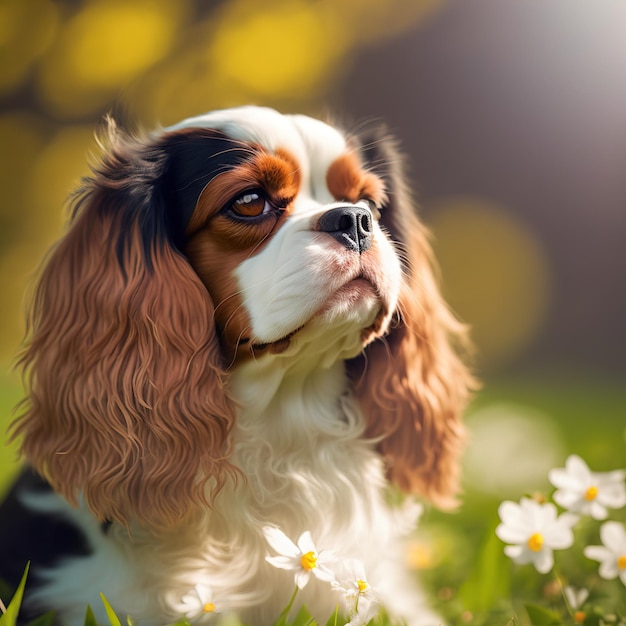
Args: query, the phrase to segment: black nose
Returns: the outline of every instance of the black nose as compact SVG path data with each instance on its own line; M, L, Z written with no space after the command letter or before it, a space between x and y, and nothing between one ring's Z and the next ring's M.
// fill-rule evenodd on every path
M356 252L360 254L369 249L372 243L372 216L369 210L361 207L348 205L331 209L322 215L318 223L318 227L320 231L328 233L349 250Z

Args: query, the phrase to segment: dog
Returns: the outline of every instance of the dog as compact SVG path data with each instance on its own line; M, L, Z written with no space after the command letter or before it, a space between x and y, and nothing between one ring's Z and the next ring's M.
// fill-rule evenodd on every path
M428 232L417 216L396 142L381 128L351 134L314 118L250 106L207 113L148 134L123 131L110 119L101 139L102 154L72 199L70 227L45 260L34 294L27 341L19 360L28 392L12 429L29 467L8 498L2 516L2 576L18 578L29 558L32 562L24 609L35 613L54 608L59 624L82 625L88 603L99 621L106 621L101 592L120 616L129 615L138 626L169 624L186 616L202 623L236 614L248 626L272 624L289 601L294 588L293 573L273 566L273 558L291 559L300 574L322 573L321 554L334 555L325 572L357 560L388 614L409 624L439 624L406 566L402 543L415 524L414 495L442 508L456 503L463 438L462 414L474 383L468 364L467 331L445 304L438 288ZM336 609L348 615L350 604L321 576L300 580L292 611L303 604L323 624ZM276 553L276 534L292 540L287 556ZM299 554L298 536L316 547ZM195 616L189 610L195 597L201 605Z

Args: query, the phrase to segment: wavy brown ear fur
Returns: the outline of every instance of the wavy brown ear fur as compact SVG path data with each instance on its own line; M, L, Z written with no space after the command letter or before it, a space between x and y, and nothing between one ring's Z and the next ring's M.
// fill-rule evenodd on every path
M438 506L446 508L454 505L459 486L459 462L464 440L464 431L461 420L471 389L477 385L460 355L469 351L466 327L456 320L442 300L435 277L433 255L426 230L417 218L410 195L403 182L405 177L400 165L400 157L392 140L380 136L363 145L364 162L386 181L389 203L382 211L382 222L396 242L404 263L404 280L399 303L396 323L387 336L367 347L365 353L348 364L355 391L367 419L366 435L380 440L379 447L387 462L389 478L404 491L424 495Z
M22 436L21 450L29 462L74 505L82 498L98 519L145 525L158 529L173 527L207 497L207 489L219 489L232 469L227 459L229 451L228 437L233 421L233 411L226 393L220 351L213 323L213 306L210 296L184 257L177 251L168 234L167 206L159 188L168 155L155 141L133 139L111 128L103 160L75 197L73 221L67 234L52 251L39 278L31 314L28 342L20 361L28 380L29 392L14 428L14 437Z

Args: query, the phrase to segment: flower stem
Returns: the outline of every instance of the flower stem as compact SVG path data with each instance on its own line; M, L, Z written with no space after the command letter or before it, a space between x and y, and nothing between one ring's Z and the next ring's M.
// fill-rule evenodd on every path
M293 605L294 602L299 589L297 585L296 585L293 593L289 602L285 608L282 612L278 621L279 624L286 622L286 618Z
M559 588L560 593L567 612L570 618L574 621L574 614L575 610L574 607L571 607L565 592L565 586L561 575L559 570L555 564L553 570L554 576Z

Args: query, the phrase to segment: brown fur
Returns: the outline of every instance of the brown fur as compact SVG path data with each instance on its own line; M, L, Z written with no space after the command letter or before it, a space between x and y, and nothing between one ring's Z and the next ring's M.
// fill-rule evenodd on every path
M331 164L328 170L326 180L328 188L335 199L348 201L353 203L366 198L381 203L385 197L384 185L381 179L370 172L365 171L357 155L352 151L342 155Z
M161 529L175 526L206 499L205 485L217 491L224 483L226 474L234 472L227 459L229 452L228 436L233 424L233 409L227 394L220 350L213 323L213 305L208 293L186 260L165 241L154 241L148 264L141 242L138 213L131 211L135 198L123 191L134 186L131 164L144 147L136 141L114 138L101 168L87 183L77 201L77 212L70 229L51 254L38 282L30 326L30 338L20 362L28 374L30 390L13 435L22 437L22 454L74 505L81 490L90 509L100 519L130 524L135 521Z
M397 165L401 161L392 140L377 138L371 144L373 162L389 164L388 170L379 172L389 190L388 204L382 208L381 222L398 242L398 249L406 267L395 326L383 340L370 344L362 355L347 365L368 424L366 435L380 440L379 449L387 462L389 479L405 492L423 495L440 507L448 508L454 505L459 488L460 457L466 435L461 420L471 390L478 386L463 360L471 350L466 327L454 317L441 297L435 274L434 258L426 230L417 217L413 202L404 184L405 174Z

